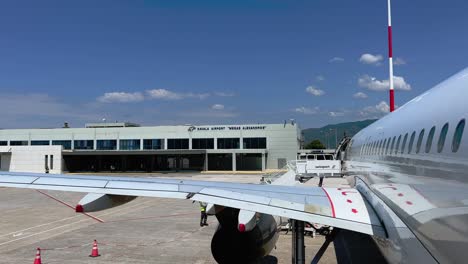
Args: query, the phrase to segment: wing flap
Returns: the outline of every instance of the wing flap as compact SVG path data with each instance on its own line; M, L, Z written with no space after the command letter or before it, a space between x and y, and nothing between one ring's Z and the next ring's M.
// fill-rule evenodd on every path
M234 184L219 182L208 182L184 180L150 179L139 179L128 177L92 177L88 180L85 176L65 175L33 174L29 173L23 176L16 173L11 175L1 173L0 178L0 186L9 187L39 189L93 193L134 196L188 199L245 210L274 215L341 228L372 235L385 236L385 231L372 208L356 189L350 189L346 191L336 188L302 187L292 187L269 185Z

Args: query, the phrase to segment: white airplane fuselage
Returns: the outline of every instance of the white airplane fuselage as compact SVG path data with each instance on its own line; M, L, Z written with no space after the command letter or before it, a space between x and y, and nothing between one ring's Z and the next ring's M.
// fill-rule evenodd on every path
M364 129L353 137L347 149L344 170L348 176L355 176L364 181L369 188L402 220L427 251L436 261L444 263L464 263L468 257L468 197L468 134L468 128L464 127L468 114L468 68L467 68L407 103ZM377 241L385 256L392 261L405 262L404 257L410 254L421 254L416 249L400 247Z

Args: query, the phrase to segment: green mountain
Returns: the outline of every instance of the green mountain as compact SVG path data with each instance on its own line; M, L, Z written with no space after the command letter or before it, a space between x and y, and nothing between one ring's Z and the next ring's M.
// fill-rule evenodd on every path
M310 128L302 130L305 145L313 140L317 139L321 141L327 148L335 148L337 143L336 141L340 142L344 135L352 137L362 129L366 127L376 121L376 119L366 120L353 122L349 122L329 125L319 128ZM334 139L337 138L337 140Z

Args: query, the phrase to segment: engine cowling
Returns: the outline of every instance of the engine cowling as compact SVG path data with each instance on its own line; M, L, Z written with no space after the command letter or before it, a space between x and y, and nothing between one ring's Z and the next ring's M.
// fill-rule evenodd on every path
M277 224L273 216L265 214L258 214L257 223L255 227L250 231L241 233L238 229L238 218L239 210L232 208L223 208L225 209L216 214L219 224L211 243L211 248L214 259L219 263L225 264L238 263L250 263L255 262L261 258L268 255L274 247L278 239Z
M137 197L133 196L115 195L103 194L89 193L80 200L76 206L75 211L78 212L93 212L107 209L121 205L129 202L135 199Z

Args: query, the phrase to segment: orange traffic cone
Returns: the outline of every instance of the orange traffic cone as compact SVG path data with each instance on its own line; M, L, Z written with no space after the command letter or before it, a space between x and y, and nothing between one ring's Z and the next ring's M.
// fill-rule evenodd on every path
M41 259L41 257L40 248L37 248L37 251L36 256L34 262L34 264L42 264Z
M89 257L98 257L100 256L98 252L98 249L97 242L95 239L93 245L92 251L90 256L89 254Z

